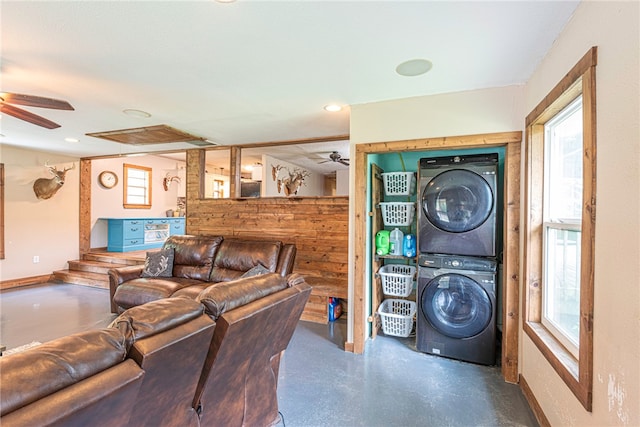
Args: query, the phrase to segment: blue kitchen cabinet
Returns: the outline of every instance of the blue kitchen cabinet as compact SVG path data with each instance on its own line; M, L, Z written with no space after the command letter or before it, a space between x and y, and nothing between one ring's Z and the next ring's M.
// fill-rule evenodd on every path
M112 252L122 252L160 248L166 239L171 235L184 234L185 230L185 218L169 218L162 217L158 218L105 218L108 222L108 242L107 251Z

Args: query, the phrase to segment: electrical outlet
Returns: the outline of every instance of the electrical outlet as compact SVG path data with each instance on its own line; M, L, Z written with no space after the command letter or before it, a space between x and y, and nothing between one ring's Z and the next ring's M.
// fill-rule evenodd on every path
M35 255L34 257L33 255L33 263L36 264L34 263L39 263L40 261L39 256Z

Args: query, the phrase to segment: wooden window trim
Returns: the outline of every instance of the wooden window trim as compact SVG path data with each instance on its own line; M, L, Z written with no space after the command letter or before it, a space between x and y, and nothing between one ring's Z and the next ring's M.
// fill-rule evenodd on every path
M148 167L124 163L123 166L123 207L126 209L150 209L152 206L152 168ZM148 204L133 204L127 203L128 185L128 175L129 169L135 169L142 170L148 173L149 178L147 192L148 190Z
M525 178L527 195L525 211L529 213L525 220L525 281L524 304L525 312L523 329L587 411L592 411L593 359L594 254L596 193L596 107L595 68L597 64L597 47L592 47L543 100L526 118ZM542 223L543 217L542 212L544 123L575 99L581 92L583 99L583 202L581 246L580 335L579 358L573 357L541 323L542 307Z

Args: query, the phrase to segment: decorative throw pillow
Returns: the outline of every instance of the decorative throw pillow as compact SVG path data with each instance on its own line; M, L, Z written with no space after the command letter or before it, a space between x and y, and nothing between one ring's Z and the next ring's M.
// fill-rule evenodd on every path
M270 272L270 270L265 267L261 264L258 264L240 276L242 278L251 277L260 275L265 274Z
M154 277L172 277L173 270L174 248L164 249L157 252L147 252L144 268L141 277L153 278Z

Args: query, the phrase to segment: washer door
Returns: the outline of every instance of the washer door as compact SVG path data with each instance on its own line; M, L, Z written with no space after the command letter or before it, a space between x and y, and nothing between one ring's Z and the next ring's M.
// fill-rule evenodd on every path
M491 301L487 292L480 284L468 277L460 274L451 273L438 276L431 280L426 286L421 296L421 311L435 330L448 337L460 339L473 337L486 329L490 322L493 309Z
M488 182L480 175L471 171L462 169L455 169L443 172L436 176L425 186L422 196L422 206L426 219L437 228L446 232L461 233L473 230L483 224L491 214L494 201L493 192Z

